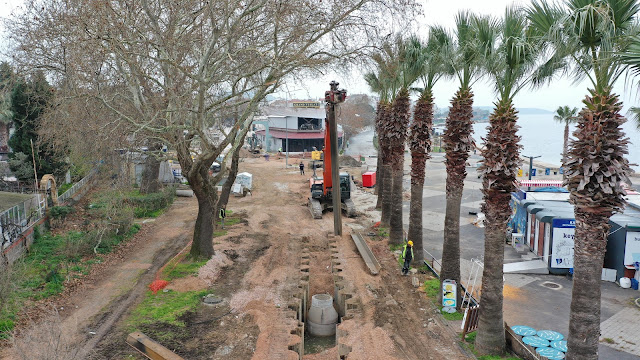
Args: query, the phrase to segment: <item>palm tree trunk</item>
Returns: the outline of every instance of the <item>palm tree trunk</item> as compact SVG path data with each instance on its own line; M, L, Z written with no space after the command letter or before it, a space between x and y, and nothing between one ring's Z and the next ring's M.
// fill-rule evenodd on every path
M410 102L408 90L403 87L399 92L394 100L392 108L392 121L388 123L388 127L385 131L387 137L390 144L390 160L393 177L392 184L390 230L390 237L389 242L392 244L403 244L403 172L404 162L405 142L407 134L407 127L410 115Z
M402 168L392 168L392 181L391 204L391 212L390 225L389 242L390 244L399 245L403 243L403 189L403 172Z
M576 208L576 226L574 240L574 271L570 312L568 346L567 359L598 360L598 342L600 334L600 301L594 301L601 298L601 286L600 281L606 248L606 237L609 227L609 218L605 215L595 214Z
M575 204L576 229L574 239L574 274L569 329L567 359L597 359L600 321L600 309L601 305L600 288L601 271L606 248L610 217L624 207L626 193L620 185L620 181L628 181L629 163L625 156L628 152L628 142L621 128L626 119L620 115L622 104L616 95L610 93L610 89L605 89L601 95L592 90L583 102L588 106L583 111L574 134L575 139L567 153L566 166L567 178L566 182L571 194L570 201Z
M423 200L423 190L425 179L425 166L427 158L429 158L431 149L431 133L433 118L433 97L430 90L426 90L421 95L416 104L414 111L414 117L411 129L409 143L412 158L411 171L411 193L409 223L408 239L414 241L414 253L415 259L419 261L424 259L423 232L422 218Z
M564 168L567 160L568 141L569 137L569 123L565 122L564 134L563 151L562 163L563 169L563 180L566 179L566 168Z
M388 227L390 226L392 207L392 186L393 182L392 175L391 166L387 164L383 164L381 168L383 181L381 191L382 200L381 223L381 227Z
M500 209L487 204L485 210L487 217L485 221L485 257L483 273L479 320L475 346L475 350L481 355L502 355L505 350L505 332L503 318L503 273L504 251L506 221L490 221L490 214L500 213Z
M423 196L424 178L421 182L412 180L411 185L411 194L410 207L409 224L408 239L413 241L414 253L414 260L420 261L424 259L423 249L424 249L423 243L422 220Z
M497 103L494 111L490 117L490 125L482 155L484 159L480 170L483 176L483 187L484 203L481 210L485 213L485 242L484 263L478 333L476 339L475 348L480 355L494 354L499 355L503 353L505 348L505 340L503 318L503 277L504 247L506 234L507 222L511 214L510 202L511 194L515 189L516 174L519 164L519 136L517 136L517 113L510 100L504 100Z
M376 205L376 209L381 209L382 205L382 192L381 190L384 182L383 175L382 158L382 154L380 148L378 148L378 154L376 168L376 183L374 192L377 197Z
M446 205L444 235L441 277L441 281L448 280L455 280L458 285L458 308L462 305L460 300L462 293L460 274L460 222L459 224L461 202L466 174L466 163L474 144L471 135L473 131L472 124L472 117L473 93L468 89L460 88L451 101L451 105L447 121L447 127L443 136L446 152L446 159L445 163L447 172L446 189Z

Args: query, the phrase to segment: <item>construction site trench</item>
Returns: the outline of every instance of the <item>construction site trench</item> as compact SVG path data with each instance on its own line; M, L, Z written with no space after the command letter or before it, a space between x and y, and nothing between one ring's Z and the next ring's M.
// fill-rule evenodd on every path
M379 212L375 210L375 196L367 189L356 188L352 197L357 209L357 218L343 217L343 235L334 236L332 212L325 212L321 219L313 219L308 209L309 175L301 175L296 166L285 167L285 159L246 156L240 164L240 170L253 174L253 190L247 197L231 197L227 208L243 221L227 228L225 234L214 238L215 255L195 275L171 281L166 290L175 292L206 291L223 300L215 305L200 304L196 311L185 314L181 319L185 326L171 326L158 322L136 329L129 327L131 311L141 303L156 270L170 259L167 248L176 253L185 248L192 233L198 204L194 198L181 198L153 223L145 224L139 236L112 260L106 260L98 275L89 275L90 282L54 302L60 313L62 329L66 339L76 348L90 349L82 359L144 359L124 341L131 330L138 330L185 359L464 359L473 358L460 344L454 329L445 323L425 294L412 285L412 278L401 276L397 261L383 236L368 236L379 219ZM305 334L312 297L320 293L333 297L333 306L338 315L335 335L316 338ZM360 232L379 262L380 272L375 276L364 262L351 236L351 232ZM20 359L14 348L0 349L0 359ZM342 168L358 180L361 168ZM416 277L421 284L428 275L417 273ZM110 326L100 326L109 319Z

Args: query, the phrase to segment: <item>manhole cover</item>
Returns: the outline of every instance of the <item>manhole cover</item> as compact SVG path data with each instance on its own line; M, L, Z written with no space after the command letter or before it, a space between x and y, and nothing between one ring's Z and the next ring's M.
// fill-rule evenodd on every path
M550 289L557 290L562 289L562 287L561 285L556 283L550 282L547 281L540 284L542 286L546 287Z

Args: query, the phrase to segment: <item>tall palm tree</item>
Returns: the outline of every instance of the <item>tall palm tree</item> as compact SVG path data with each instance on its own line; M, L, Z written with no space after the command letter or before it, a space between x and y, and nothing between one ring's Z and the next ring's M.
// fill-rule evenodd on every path
M460 274L460 209L466 171L466 163L474 143L471 135L473 131L472 124L473 101L472 84L480 78L481 72L481 56L484 52L482 47L488 45L487 41L478 37L479 33L474 28L477 22L474 16L467 12L459 12L455 19L456 23L455 40L449 50L448 59L448 69L459 80L459 87L451 102L446 122L446 129L443 135L445 153L445 162L447 175L446 182L446 204L442 264L440 277L441 281L448 279L456 280L458 287L458 296L461 297ZM484 34L494 37L493 34Z
M390 227L392 208L392 181L391 164L392 152L390 147L392 142L389 137L388 130L392 127L389 125L393 120L391 105L398 88L398 74L400 70L400 63L398 59L399 53L403 46L401 37L397 36L391 41L387 41L382 44L381 51L372 56L377 68L377 73L370 73L365 76L365 81L367 81L372 90L379 93L380 99L377 109L376 120L376 129L378 134L379 156L381 159L377 171L379 176L379 190L378 199L381 200L381 227Z
M628 114L636 125L637 129L640 130L640 107L632 107L628 109Z
M444 49L450 44L450 38L442 27L431 27L426 45L415 44L416 47L422 47L420 61L422 65L421 79L425 88L419 90L421 95L414 108L413 122L411 124L408 142L411 154L411 194L408 239L413 240L415 260L420 260L424 259L423 250L422 217L423 191L425 176L425 165L431 151L431 134L434 108L433 87L445 74L444 67Z
M620 127L627 120L620 114L622 104L617 95L612 93L613 84L627 70L623 60L630 58L624 55L638 35L637 15L639 6L636 0L565 0L562 7L541 2L534 2L529 9L529 18L539 34L546 37L555 52L555 57L566 59L575 80L588 78L592 87L583 101L585 105L580 114L573 140L570 144L566 162L566 178L565 183L570 191L570 202L574 204L576 227L574 239L574 273L569 328L567 359L598 359L601 293L600 286L601 271L606 248L610 217L625 206L624 192L620 185L620 181L628 181L627 141Z
M423 55L419 43L411 39L405 40L397 35L396 40L396 64L398 64L398 71L396 76L398 88L391 107L391 120L387 122L384 132L388 142L392 177L390 230L389 239L390 244L398 245L403 243L403 180L404 152L410 115L410 106L409 89L421 74L422 64L420 60Z
M560 106L556 111L556 113L553 118L556 121L565 125L564 132L563 152L562 163L563 168L566 161L568 145L569 135L569 125L578 121L576 116L578 112L578 108L571 108L565 105L566 106ZM567 176L563 171L563 179Z
M497 32L492 20L485 18L478 21L478 34L492 46L496 31L500 40L495 46L487 47L485 68L498 96L494 109L489 117L490 123L482 152L484 160L480 168L483 178L483 188L484 202L481 209L485 214L485 243L481 303L478 330L475 347L480 354L502 354L505 348L505 336L503 318L503 272L505 235L511 211L509 204L512 192L516 190L515 186L516 174L520 162L519 155L521 147L519 143L520 138L516 133L519 127L516 123L518 118L513 102L514 96L522 89L531 83L535 67L541 52L537 42L532 39L528 31L528 23L521 9L516 7L508 7L503 18L498 25Z
M377 93L379 98L376 108L375 131L377 135L378 153L376 171L376 176L377 180L376 187L377 201L376 206L377 210L382 208L382 200L384 193L382 190L384 183L383 152L383 141L384 137L382 125L384 120L386 119L389 105L387 84L385 82L382 64L378 64L377 72L370 72L365 74L364 77L372 92Z

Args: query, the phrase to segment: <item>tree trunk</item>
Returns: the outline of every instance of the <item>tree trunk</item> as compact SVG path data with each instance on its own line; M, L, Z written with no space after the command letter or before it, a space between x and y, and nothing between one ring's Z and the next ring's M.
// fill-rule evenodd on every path
M392 201L391 197L393 184L391 168L387 163L382 165L383 188L381 188L382 194L381 192L382 200L381 225L383 227L389 227L390 223L392 207Z
M457 297L457 307L460 308L462 295L461 291L460 262L460 243L459 239L460 225L460 212L462 193L462 188L458 188L446 193L446 205L444 231L443 251L442 258L442 267L440 275L441 285L444 280L455 280L458 288Z
M610 89L604 89L603 93L596 93L593 89L583 102L586 106L581 113L570 149L568 149L565 170L567 174L566 184L570 192L570 200L574 205L576 224L574 240L574 271L572 297L570 313L567 360L598 359L598 350L601 300L600 287L601 271L606 248L610 217L624 207L626 193L620 183L628 180L629 164L625 155L628 154L628 141L621 128L626 119L620 115L622 104L615 94L610 94Z
M426 89L422 93L415 106L414 111L414 117L410 128L409 147L411 151L411 193L409 223L408 239L414 241L414 254L416 260L424 260L424 255L423 236L422 227L423 190L425 179L425 168L426 160L430 157L431 145L431 134L433 118L433 97L430 89Z
M500 100L490 118L490 123L482 155L484 159L483 163L479 170L482 174L484 203L481 210L486 214L485 225L485 241L484 262L478 332L476 339L475 348L480 355L501 355L505 348L505 339L503 317L503 273L504 251L507 223L512 212L510 206L511 193L515 190L516 173L520 162L519 155L520 150L517 120L517 113L510 100Z
M562 165L563 169L563 180L567 179L566 178L566 168L564 168L566 163L567 157L568 144L569 134L569 123L565 122L564 136L563 149Z
M159 151L162 147L162 145L156 143L149 147L149 149L146 153L145 163L140 186L140 194L146 194L158 192L160 188L160 184L158 180L159 177L160 161L157 155Z
M376 205L376 209L382 209L382 191L381 189L383 185L384 181L383 177L382 158L382 154L379 146L378 153L376 169L376 183L374 193L377 197Z
M505 334L503 316L503 269L506 222L495 223L485 221L485 258L482 281L482 286L479 321L475 345L475 350L481 355L491 354L496 355L500 355L504 353L505 349ZM493 214L496 210L488 206L485 210L487 215L487 219L492 218L489 214ZM487 254L494 254L488 257Z
M445 162L447 174L446 183L446 205L442 265L440 280L455 280L458 288L458 307L462 306L461 302L462 290L460 274L460 210L466 172L466 163L469 157L469 153L473 148L474 144L471 135L473 131L472 124L472 117L473 93L468 89L460 88L452 99L449 114L446 121L446 130L442 137L446 151Z
M424 260L422 223L423 194L424 180L420 183L412 181L411 186L411 193L409 223L408 239L414 241L414 252L415 260L418 261Z
M591 214L576 207L576 226L574 240L574 271L570 312L568 345L567 360L598 360L598 342L600 334L600 308L601 286L600 281L606 248L606 240L609 227L609 217L598 214Z
M389 244L399 245L403 244L403 174L403 170L401 169L392 169L393 178L392 182L391 203L391 210Z
M209 259L215 254L213 246L213 234L215 229L216 211L217 188L206 178L208 169L206 169L202 175L200 172L197 180L196 176L192 176L188 179L198 201L198 213L194 229L192 246L189 254L194 258L200 258Z
M387 127L385 131L389 145L389 155L393 178L392 183L390 230L390 243L398 245L403 243L403 177L405 150L405 142L407 135L407 130L410 114L410 102L408 90L403 87L398 93L393 102L391 121L387 122Z
M239 157L240 151L242 147L238 146L234 151L232 155L231 167L227 176L227 180L222 187L222 190L216 208L216 214L218 214L219 210L222 206L227 205L231 190L236 178L238 172L239 162ZM220 173L224 173L224 169L221 169Z

